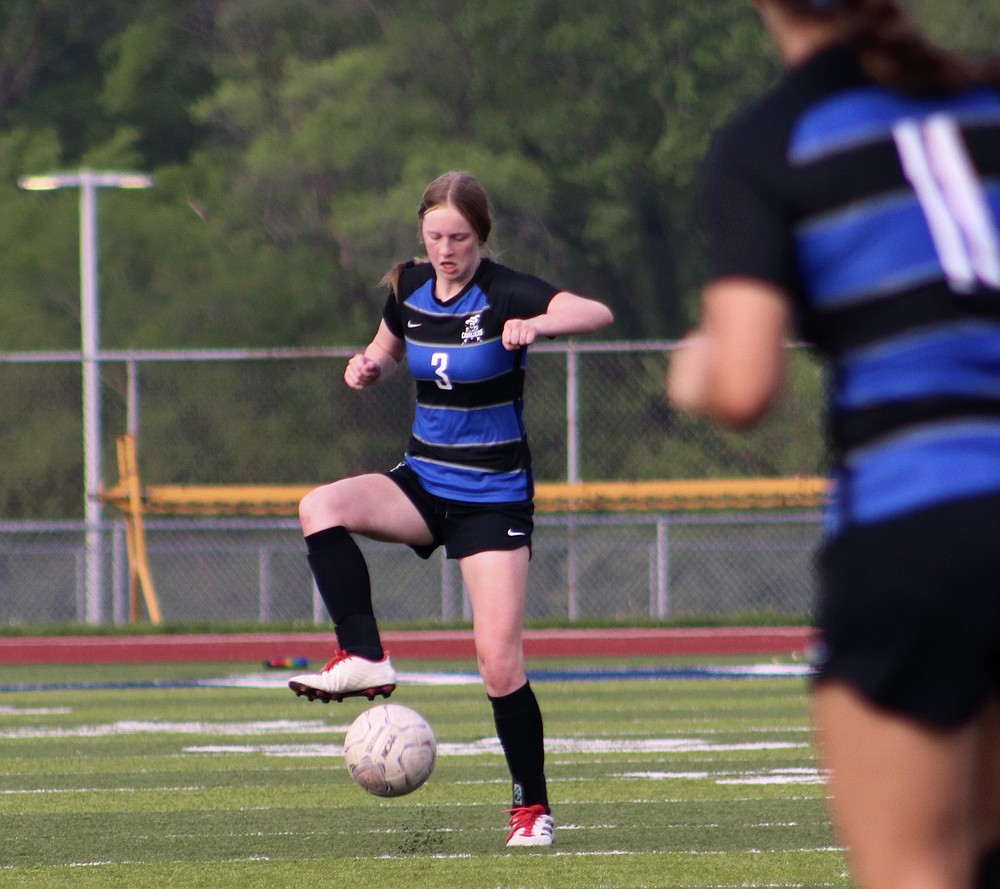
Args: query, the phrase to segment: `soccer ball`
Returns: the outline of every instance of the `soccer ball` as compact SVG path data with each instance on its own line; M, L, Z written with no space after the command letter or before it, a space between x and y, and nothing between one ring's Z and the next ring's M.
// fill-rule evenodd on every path
M366 791L379 797L396 797L410 793L422 785L432 773L436 759L436 740L430 725L419 713L402 705L389 703L377 705L364 711L354 720L345 737L344 749L346 764L353 780Z

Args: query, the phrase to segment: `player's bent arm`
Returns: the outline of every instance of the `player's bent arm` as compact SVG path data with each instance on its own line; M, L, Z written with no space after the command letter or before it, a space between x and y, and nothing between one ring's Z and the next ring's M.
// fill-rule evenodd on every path
M772 405L782 385L785 365L785 343L791 324L790 301L781 289L767 281L749 278L724 278L709 283L702 293L702 318L700 326L685 338L671 357L666 382L668 397L679 409L706 416L736 428L752 426L764 417Z
M562 290L550 300L546 312L532 318L507 320L503 334L503 342L509 349L532 344L539 335L548 337L596 332L612 323L613 315L610 309L599 301L579 296Z
M362 389L374 384L391 374L405 354L405 342L391 333L383 320L380 324L375 336L363 352L352 357L349 361L344 375L345 383L352 389Z
M611 310L601 302L565 291L561 291L552 298L545 313L535 319L538 333L544 336L552 336L589 333L595 332L611 324L614 320Z

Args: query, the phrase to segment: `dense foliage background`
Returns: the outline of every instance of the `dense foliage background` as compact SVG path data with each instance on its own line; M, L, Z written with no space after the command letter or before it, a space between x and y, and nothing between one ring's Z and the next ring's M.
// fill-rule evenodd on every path
M418 251L414 213L424 184L444 169L469 168L485 182L499 219L495 247L502 259L616 304L619 337L652 337L679 332L694 282L692 175L709 130L774 72L748 4L695 4L654 0L627 4L442 0L269 0L265 2L12 0L0 45L0 197L5 209L0 237L0 349L71 348L78 342L75 194L30 195L17 192L18 176L61 168L138 169L156 174L157 188L149 194L101 193L103 332L106 347L347 344L367 338L380 300L375 284L390 262Z
M612 304L617 318L608 339L645 339L678 336L692 318L701 268L697 220L696 169L713 128L776 77L779 67L748 2L691 2L685 0L260 0L6 0L0 7L0 352L79 349L78 192L27 193L17 187L19 176L65 169L132 169L154 174L156 187L142 192L100 191L101 346L108 349L361 344L371 335L383 297L377 281L391 262L419 252L414 211L425 183L444 169L465 168L477 173L492 196L497 222L494 250L501 260ZM0 391L0 436L6 463L0 482L0 515L17 516L46 492L78 487L79 380L69 367L58 384L19 383L13 369ZM1000 0L943 4L920 0L912 8L936 38L962 50L993 51L1000 40ZM67 451L39 446L39 434L64 427ZM13 480L32 471L34 487Z
M19 176L65 168L139 169L156 175L156 189L146 193L101 192L102 327L107 348L360 343L370 333L380 274L395 259L418 251L413 211L425 182L446 168L468 168L483 178L499 216L496 248L503 259L614 304L619 338L679 335L690 315L700 270L693 180L710 131L773 78L778 68L748 2L692 3L681 0L476 0L16 0L6 0L0 17L0 350L75 348L79 340L75 193L27 194L16 188ZM938 38L974 50L992 49L1000 38L1000 2L982 0L945 5L925 0L914 7Z

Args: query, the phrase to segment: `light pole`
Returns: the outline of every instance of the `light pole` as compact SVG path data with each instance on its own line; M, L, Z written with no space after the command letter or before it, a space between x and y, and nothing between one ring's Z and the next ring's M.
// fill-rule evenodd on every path
M93 496L98 491L102 476L100 370L99 360L100 336L97 230L97 189L103 187L130 189L147 188L154 184L151 176L132 172L84 170L27 176L19 180L20 188L34 191L73 188L80 188L80 221L81 353L82 357L85 548L85 603L87 624L100 624L103 617L103 588L104 560L102 532L103 511L101 502Z

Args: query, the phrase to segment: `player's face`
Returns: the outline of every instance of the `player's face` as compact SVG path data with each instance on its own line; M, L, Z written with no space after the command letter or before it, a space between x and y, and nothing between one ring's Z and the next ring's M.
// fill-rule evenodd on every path
M473 276L480 261L480 245L477 235L468 221L456 208L445 205L427 211L422 219L421 231L424 245L437 276L439 298L448 298L455 295Z

